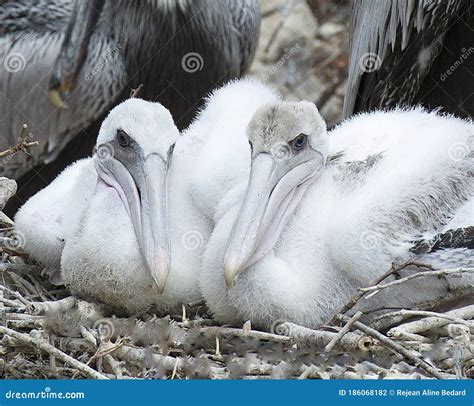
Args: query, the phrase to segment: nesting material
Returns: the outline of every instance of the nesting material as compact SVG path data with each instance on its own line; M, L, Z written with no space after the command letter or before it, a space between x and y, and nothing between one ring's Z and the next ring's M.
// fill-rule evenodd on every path
M52 285L43 269L29 260L18 246L15 253L2 247L0 298L0 349L3 359L2 378L25 379L37 378L150 379L158 378L175 379L207 378L212 379L380 379L474 378L474 345L472 339L474 320L473 304L436 313L436 303L429 310L424 303L422 308L402 309L360 321L360 311L352 317L337 312L330 324L315 330L283 321L274 323L273 332L254 331L249 321L241 328L217 325L201 301L184 305L182 315L158 317L149 313L127 318L115 316L106 306L71 296L65 288ZM364 289L351 303L379 289ZM9 228L2 228L2 236L9 232ZM351 305L340 310L346 313ZM380 279L374 286L384 282ZM2 245L8 241L0 239Z

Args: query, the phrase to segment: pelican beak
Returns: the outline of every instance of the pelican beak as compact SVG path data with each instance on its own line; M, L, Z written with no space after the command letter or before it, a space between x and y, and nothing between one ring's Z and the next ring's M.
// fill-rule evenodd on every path
M96 160L96 167L100 179L110 186L115 188L120 196L127 210L132 221L144 263L156 285L158 293L163 293L170 268L170 250L169 227L167 208L167 165L159 155L151 154L138 164L130 171L118 160L114 158L103 160Z
M53 104L59 108L67 108L67 104L64 102L63 97L69 95L76 87L78 76L87 57L87 52L90 39L99 19L105 0L76 0L74 6L65 34L62 46L54 66L52 76L50 80L48 97Z
M289 169L283 164L267 153L260 153L253 158L247 191L241 208L230 237L224 261L224 272L227 288L232 287L240 273L254 264L266 255L273 248L286 224L293 213L308 187L314 179L316 173L321 167L322 158L309 160Z

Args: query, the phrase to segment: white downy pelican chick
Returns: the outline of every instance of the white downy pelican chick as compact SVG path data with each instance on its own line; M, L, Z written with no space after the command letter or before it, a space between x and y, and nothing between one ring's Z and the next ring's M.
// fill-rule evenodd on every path
M247 133L252 146L252 163L245 200L219 221L208 244L202 267L200 285L208 305L220 322L241 323L250 319L254 325L268 329L276 320L283 319L311 327L323 324L357 292L357 288L366 286L389 269L392 263L429 255L434 244L419 243L426 237L446 233L459 213L468 210L463 224L474 225L474 213L469 212L474 194L474 125L470 122L417 109L359 115L336 128L329 137L323 120L314 105L308 102L292 103L279 102L263 107L257 111L249 125ZM389 139L361 161L328 159L328 140L341 136L366 137L384 131ZM445 285L423 281L397 291L396 298L402 305L445 293ZM474 266L472 239L467 232L450 251L450 261L465 266Z
M173 289L164 290L170 266L169 225L167 209L167 175L172 149L179 135L178 131L168 110L158 103L153 103L138 99L129 99L113 109L102 124L97 141L97 151L92 159L98 176L93 195L73 233L66 241L62 255L61 264L62 277L73 293L92 297L118 308L133 312L149 309L155 302L173 297Z

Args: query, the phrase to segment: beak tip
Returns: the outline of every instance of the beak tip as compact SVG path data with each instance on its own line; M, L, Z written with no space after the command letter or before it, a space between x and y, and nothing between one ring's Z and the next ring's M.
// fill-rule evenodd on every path
M241 270L237 263L230 261L225 264L224 269L225 280L227 289L228 289L232 288L235 284L237 277Z
M62 109L66 109L69 107L62 99L59 91L55 89L50 89L48 93L48 96L51 103L58 108Z

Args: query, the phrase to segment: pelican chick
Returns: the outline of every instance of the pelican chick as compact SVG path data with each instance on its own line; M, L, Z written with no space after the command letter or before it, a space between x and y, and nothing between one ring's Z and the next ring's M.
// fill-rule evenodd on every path
M277 320L282 319L311 327L319 326L325 322L357 293L357 288L366 286L389 269L392 263L427 256L434 244L419 244L420 236L432 236L447 232L457 215L471 205L474 193L473 123L468 121L426 112L420 109L363 114L345 122L328 135L325 124L316 107L310 102L290 103L279 102L264 106L257 111L248 127L247 134L252 147L251 168L246 194L242 204L237 203L218 224L209 242L202 265L200 286L207 303L217 319L229 323L241 323L249 319L256 326L268 328ZM330 139L366 137L383 131L388 140L378 151L372 143L372 152L360 161L349 161L344 157L329 159ZM404 304L446 294L441 282L427 283L423 281L397 291L396 300ZM467 231L450 249L450 258L460 266L474 265L472 238ZM474 226L472 211L463 222ZM464 152L453 157L453 151L462 147Z
M278 95L258 81L244 79L232 82L216 90L209 96L203 109L182 136L178 137L169 115L161 105L137 100L129 100L113 110L102 126L97 143L97 152L94 157L79 162L65 170L54 182L31 198L20 211L17 217L20 232L25 234L25 250L41 263L56 268L61 261L62 275L73 292L99 300L131 313L149 308L154 305L160 310L166 310L200 298L198 272L202 254L215 224L235 199L243 193L250 165L249 144L244 132L252 116L260 106L279 100ZM167 256L170 269L166 278L165 266L161 267L162 273L155 274L156 283L163 291L160 296L151 290L154 263L143 262L142 258L161 258L164 266ZM156 154L166 163L166 188L163 179L163 167L149 173L143 171L149 167L143 163L146 156ZM148 237L152 237L171 255L159 250L154 254ZM154 204L156 219L151 220L147 204L148 199ZM158 197L147 196L150 184ZM240 105L239 114L235 114L235 104ZM143 202L137 203L137 194Z
M166 187L169 159L179 133L168 110L158 103L153 103L138 99L130 99L115 107L102 124L97 141L97 151L92 159L97 173L97 181L89 205L66 242L62 253L61 264L62 277L73 293L98 299L115 307L132 312L147 309L160 300L167 301L173 289L163 293L170 266L169 228Z

